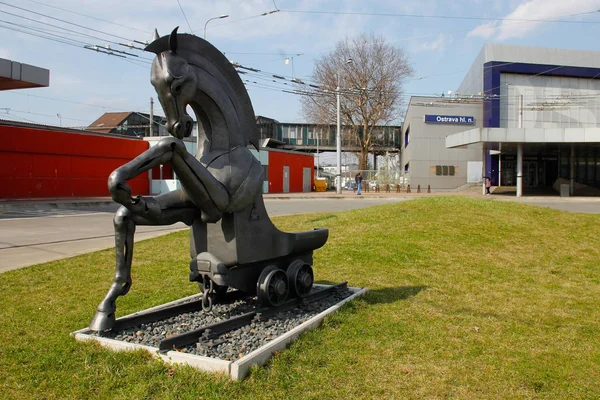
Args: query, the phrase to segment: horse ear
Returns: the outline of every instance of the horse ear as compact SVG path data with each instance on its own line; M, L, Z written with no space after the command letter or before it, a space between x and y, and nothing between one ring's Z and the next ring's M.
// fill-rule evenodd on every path
M172 32L169 37L169 48L172 53L176 53L177 47L177 33L178 27L176 27Z

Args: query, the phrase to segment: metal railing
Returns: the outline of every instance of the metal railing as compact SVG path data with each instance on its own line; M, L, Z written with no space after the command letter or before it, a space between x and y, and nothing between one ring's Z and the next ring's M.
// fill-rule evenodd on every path
M363 179L362 180L361 190L366 191L396 191L406 189L410 183L408 178L399 172L392 172L388 170L356 170L352 171L342 171L342 190L356 190L355 178L358 172L360 172Z

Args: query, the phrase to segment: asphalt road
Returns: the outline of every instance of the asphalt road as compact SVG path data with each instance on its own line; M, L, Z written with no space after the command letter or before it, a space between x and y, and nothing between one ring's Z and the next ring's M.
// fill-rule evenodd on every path
M38 208L11 210L0 214L0 273L6 271L40 263L70 257L115 246L112 219L116 206L100 206L95 208L77 209L48 209ZM311 212L334 212L360 208L406 200L406 198L366 198L347 200L319 199L264 199L269 215L274 216L306 213ZM170 226L137 226L135 241L158 236L186 228L183 223Z

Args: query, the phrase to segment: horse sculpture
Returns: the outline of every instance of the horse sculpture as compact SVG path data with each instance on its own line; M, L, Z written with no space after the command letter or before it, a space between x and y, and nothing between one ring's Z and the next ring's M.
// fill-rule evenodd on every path
M131 272L135 225L169 225L180 221L191 227L191 245L190 280L198 282L203 292L203 308L210 309L219 296L231 287L256 295L261 303L277 306L290 294L302 297L310 291L313 284L312 251L326 244L328 229L317 229L308 232L286 233L277 230L268 218L262 197L263 168L247 146L253 145L258 151L258 132L250 99L237 72L223 54L209 43L193 35L178 34L176 28L171 34L155 40L145 49L156 54L152 64L151 80L167 118L167 131L172 135L109 175L108 186L113 200L122 205L114 216L116 257L116 268L114 280L107 294L98 307L90 326L93 331L109 331L115 323L116 298L127 294L132 285ZM170 163L181 183L182 189L153 197L131 197L131 189L126 181L159 165ZM204 129L198 137L198 151L196 157L188 153L182 139L191 135L194 120L185 112L189 104Z

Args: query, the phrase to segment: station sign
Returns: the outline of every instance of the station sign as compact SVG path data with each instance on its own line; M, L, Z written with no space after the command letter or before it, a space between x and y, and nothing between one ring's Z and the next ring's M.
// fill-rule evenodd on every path
M424 123L450 124L465 125L475 125L475 118L472 116L459 116L437 115L424 115Z

